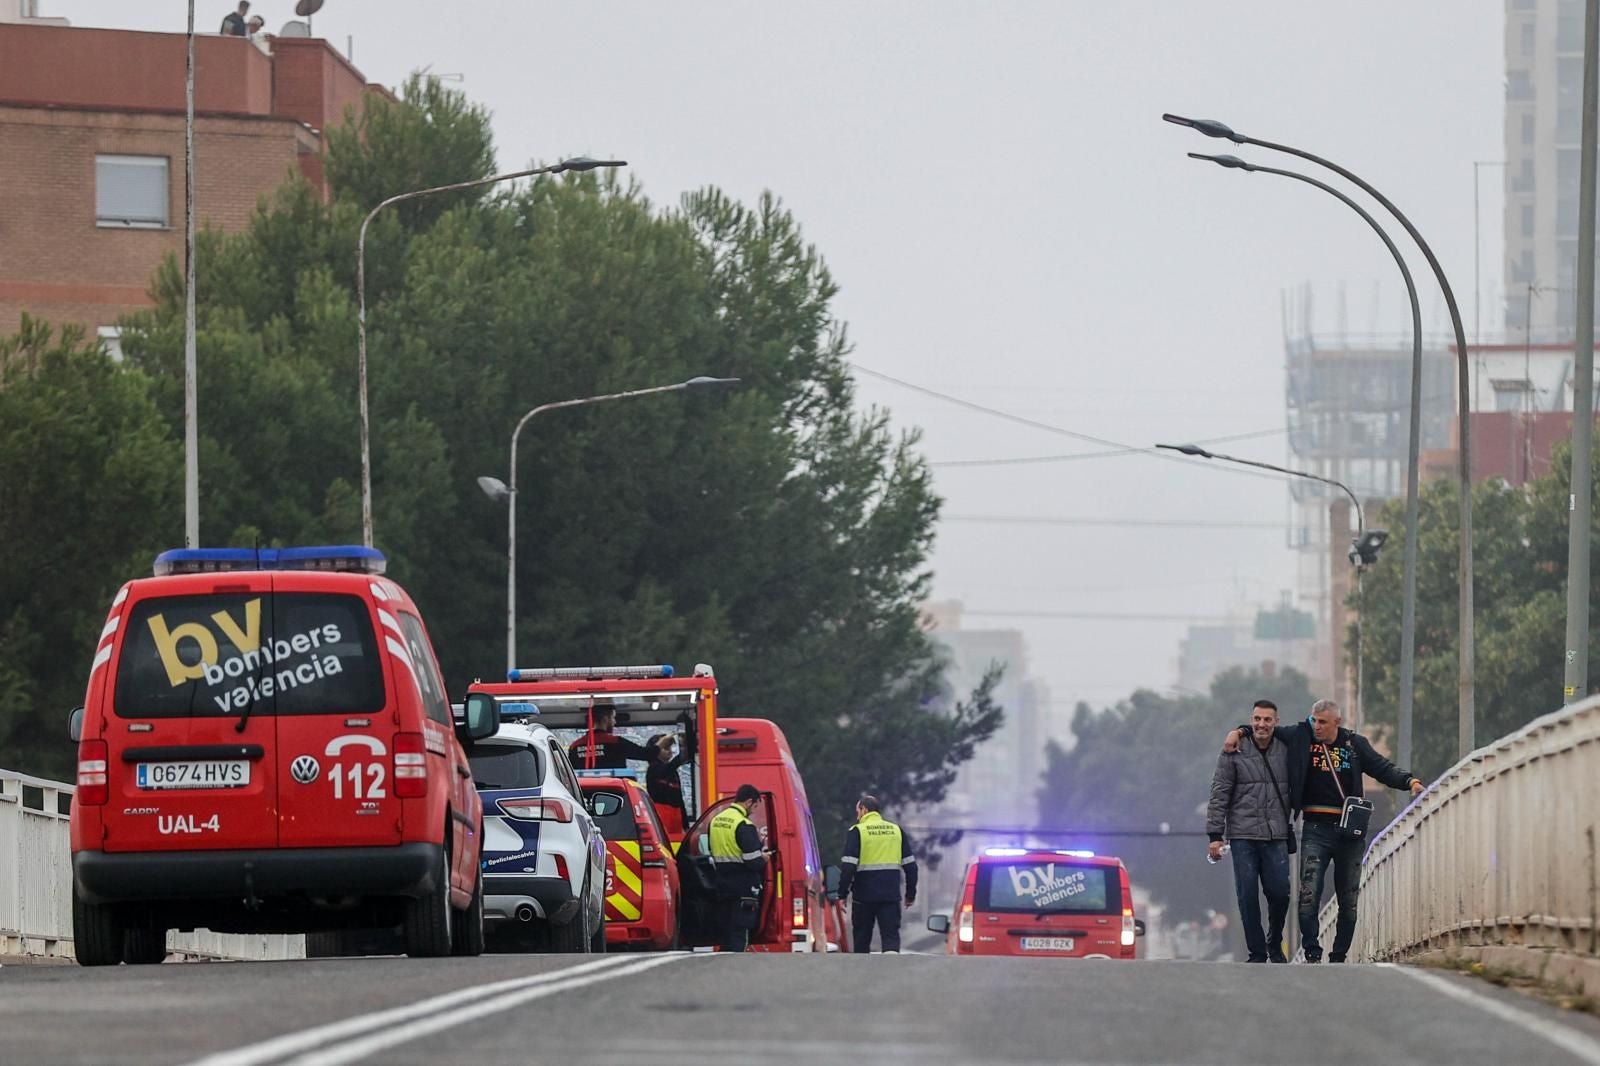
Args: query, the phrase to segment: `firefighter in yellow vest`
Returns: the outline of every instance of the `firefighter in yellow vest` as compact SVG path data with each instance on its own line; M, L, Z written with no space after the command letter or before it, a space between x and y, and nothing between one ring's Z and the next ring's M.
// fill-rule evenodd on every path
M719 946L726 951L742 952L747 949L750 931L758 923L759 897L766 861L759 832L748 816L761 794L753 785L740 785L735 795L735 802L712 818L709 831L716 897L716 914Z
M918 884L918 870L910 842L899 826L882 818L880 800L870 795L863 795L856 806L857 823L849 830L843 856L839 893L840 897L852 894L852 918L853 952L869 953L874 924L878 928L883 953L899 953L903 876L904 908L913 906Z

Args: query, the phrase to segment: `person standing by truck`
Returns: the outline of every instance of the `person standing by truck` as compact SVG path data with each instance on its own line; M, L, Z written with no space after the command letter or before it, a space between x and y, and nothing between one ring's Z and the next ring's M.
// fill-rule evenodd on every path
M849 830L843 856L839 895L852 898L852 945L855 953L870 953L873 928L876 924L883 953L899 953L900 941L902 886L904 890L904 908L914 905L918 881L918 870L910 841L898 825L882 818L880 801L872 795L862 795L856 806L857 823Z
M735 793L735 802L712 818L709 829L710 858L713 865L718 945L725 951L740 952L747 950L750 932L759 920L759 897L766 860L759 832L749 817L750 809L760 798L760 792L751 784L743 784Z

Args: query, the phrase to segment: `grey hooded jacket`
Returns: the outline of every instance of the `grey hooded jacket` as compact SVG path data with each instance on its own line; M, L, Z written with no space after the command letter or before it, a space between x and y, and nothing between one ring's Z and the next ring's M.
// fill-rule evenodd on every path
M1256 745L1253 737L1246 737L1237 753L1221 753L1211 786L1206 828L1209 839L1282 840L1289 834L1287 808L1289 802L1288 745L1276 737L1264 754Z

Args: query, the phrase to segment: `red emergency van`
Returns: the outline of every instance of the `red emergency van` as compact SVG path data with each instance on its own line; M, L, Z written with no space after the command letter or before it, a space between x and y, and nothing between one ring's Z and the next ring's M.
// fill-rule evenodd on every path
M926 922L930 931L947 934L947 953L954 955L984 955L1134 959L1137 937L1144 934L1144 923L1135 918L1128 874L1120 859L1078 850L1048 850L1017 847L990 847L970 862L965 873L962 892L953 915L934 914Z
M717 726L717 749L723 796L731 796L741 784L750 784L773 797L771 822L763 828L763 842L779 851L782 869L773 882L777 905L764 911L765 926L751 932L751 951L827 951L831 945L848 951L848 937L842 902L830 900L806 790L784 733L773 721L755 718L722 718Z
M84 706L73 711L70 727L78 748L77 789L70 814L75 952L83 965L161 962L169 929L291 933L398 927L403 949L412 955L479 954L482 950L481 809L427 631L409 594L384 574L385 558L370 547L176 550L157 557L154 576L126 583L113 600L91 665ZM492 706L477 721L461 725L461 736L489 736L497 726Z

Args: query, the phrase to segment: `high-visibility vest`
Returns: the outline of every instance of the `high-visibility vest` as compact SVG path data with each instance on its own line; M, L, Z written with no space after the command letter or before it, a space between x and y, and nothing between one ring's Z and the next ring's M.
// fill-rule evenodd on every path
M900 870L902 866L902 832L899 826L883 819L879 812L869 810L856 825L861 842L857 871L861 873L876 870Z
M744 852L737 840L737 831L741 825L752 824L745 810L738 803L734 803L713 817L710 824L710 857L714 864L741 864L761 857L761 850L750 853Z

